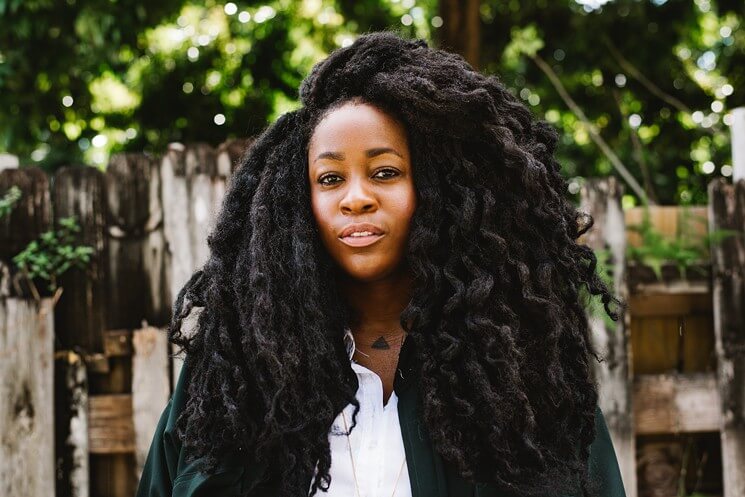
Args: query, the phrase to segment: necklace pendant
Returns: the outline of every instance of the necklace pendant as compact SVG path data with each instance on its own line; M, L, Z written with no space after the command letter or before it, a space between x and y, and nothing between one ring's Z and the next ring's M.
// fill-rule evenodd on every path
M390 346L383 336L380 336L371 346L371 348L379 350L386 350L390 349Z

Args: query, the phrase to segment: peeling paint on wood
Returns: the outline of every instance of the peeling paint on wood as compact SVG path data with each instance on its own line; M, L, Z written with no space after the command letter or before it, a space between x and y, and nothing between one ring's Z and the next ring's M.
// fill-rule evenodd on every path
M55 220L74 215L81 229L77 243L87 245L93 248L94 252L84 271L73 267L60 276L58 284L64 288L64 297L60 299L55 310L55 322L57 326L57 336L60 342L58 348L65 349L81 348L86 354L103 353L103 330L105 329L106 303L106 283L105 285L108 246L106 234L106 191L104 174L96 168L77 166L66 166L56 172L52 190Z
M722 416L721 431L724 493L724 497L745 497L745 407L745 178L731 185L721 177L710 182L708 187L710 230L727 229L738 231L738 236L726 238L723 242L711 246L714 310L714 324Z
M604 320L588 315L592 341L595 348L605 361L598 364L593 358L592 364L599 390L599 405L605 417L613 442L628 497L637 496L636 465L635 457L636 447L632 407L632 390L630 362L629 312L621 314L621 319L615 323L615 327L608 328ZM621 206L622 186L615 177L589 180L582 188L580 210L588 213L594 218L594 226L581 238L580 243L585 243L594 250L604 249L610 251L614 282L612 292L622 300L627 300L628 290L626 286L625 261L626 243L623 212Z
M88 497L89 493L88 402L88 385L86 367L82 357L71 351L61 351L56 354L55 369L56 476L56 497Z
M194 272L206 262L209 256L207 237L213 226L221 206L227 183L227 178L218 172L217 159L217 152L208 145L196 143L191 145L171 144L161 163L162 200L164 206L164 230L167 250L166 261L170 295L168 301L174 301L178 293ZM175 385L181 366L181 358L175 358L172 362L171 384Z
M132 358L133 377L132 392L133 418L135 437L137 471L138 479L141 474L152 440L153 435L161 414L167 403L170 395L170 384L168 356L168 343L166 330L153 327L142 328L133 332L133 342L134 354Z
M54 326L51 299L46 298L37 303L28 299L2 298L0 302L0 392L0 495L29 497L54 495L54 462L53 349Z

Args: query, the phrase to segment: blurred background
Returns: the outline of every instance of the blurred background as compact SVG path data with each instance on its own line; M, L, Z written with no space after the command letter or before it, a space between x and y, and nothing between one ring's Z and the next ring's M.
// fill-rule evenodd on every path
M0 487L12 496L132 496L157 421L181 367L164 339L174 295L208 256L205 238L237 162L256 135L281 114L298 107L298 86L315 63L365 32L391 29L461 55L480 71L497 77L539 117L554 125L562 137L557 154L568 183L567 196L595 218L595 227L582 238L597 253L599 272L631 306L620 322L609 321L599 302L586 298L595 344L608 359L596 367L603 410L611 432L629 497L745 496L745 128L745 4L738 0L280 0L272 1L0 0L0 440Z
M221 2L106 0L1 0L0 5L0 149L19 156L23 164L37 164L50 171L64 164L81 163L104 168L112 151L161 152L170 141L203 141L215 145L229 137L253 136L281 113L297 107L297 87L310 68L331 50L351 43L360 32L391 28L463 54L471 64L487 74L497 74L536 114L554 124L564 135L560 157L568 177L602 176L614 173L613 162L597 148L582 120L587 119L656 202L664 204L703 203L708 178L732 175L727 126L731 109L744 104L745 40L739 31L745 8L741 0L596 0L558 1L400 0ZM554 77L576 104L575 110L558 89Z

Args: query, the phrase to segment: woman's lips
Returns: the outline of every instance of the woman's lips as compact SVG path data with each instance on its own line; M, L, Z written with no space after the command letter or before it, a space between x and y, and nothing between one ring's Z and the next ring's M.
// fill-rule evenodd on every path
M338 237L342 242L351 247L365 247L371 245L376 242L385 235L385 233L382 228L372 223L366 222L348 224L341 232L341 236ZM363 234L366 236L352 236L355 234Z
M340 237L340 240L347 245L353 247L365 247L370 245L376 242L380 239L386 235L384 233L379 235L357 236L352 236Z

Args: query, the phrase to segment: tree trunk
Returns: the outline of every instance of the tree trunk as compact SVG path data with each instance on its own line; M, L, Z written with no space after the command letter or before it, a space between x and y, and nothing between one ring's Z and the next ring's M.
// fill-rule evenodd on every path
M440 48L462 55L465 59L475 70L479 70L480 64L480 0L440 0L439 5L440 16L443 20L443 24L438 32L437 43Z

